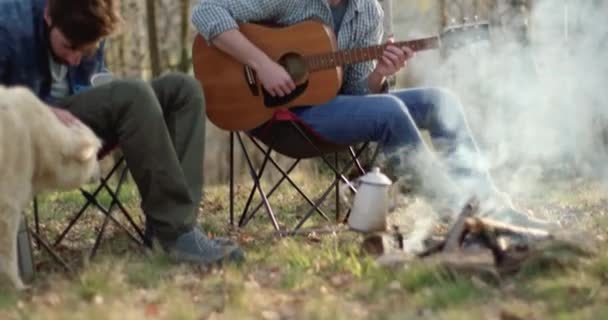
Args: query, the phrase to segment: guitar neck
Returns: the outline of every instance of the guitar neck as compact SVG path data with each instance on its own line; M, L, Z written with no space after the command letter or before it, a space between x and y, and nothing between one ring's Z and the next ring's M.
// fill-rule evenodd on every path
M387 44L372 46L364 48L361 48L342 50L330 53L307 56L306 59L307 64L310 71L315 71L333 68L344 65L369 61L379 59L382 55ZM428 38L397 42L392 44L399 47L406 46L415 51L420 51L438 48L440 44L438 36Z

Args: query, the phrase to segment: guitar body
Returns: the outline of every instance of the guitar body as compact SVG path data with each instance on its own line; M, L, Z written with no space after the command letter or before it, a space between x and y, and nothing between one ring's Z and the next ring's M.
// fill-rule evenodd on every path
M295 81L297 88L287 97L271 97L265 90L253 70L208 43L198 34L195 40L192 53L194 72L203 89L206 102L206 113L211 122L224 130L245 130L252 129L270 119L277 109L324 103L336 96L342 83L342 72L340 67L310 72L303 57L337 51L337 46L333 31L321 23L313 21L306 21L292 26L281 28L271 28L256 24L240 24L239 29L249 40L274 60L283 65Z

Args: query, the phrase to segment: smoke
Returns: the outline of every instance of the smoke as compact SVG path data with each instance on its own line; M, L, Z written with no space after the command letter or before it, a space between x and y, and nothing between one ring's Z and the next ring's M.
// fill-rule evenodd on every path
M506 176L511 176L521 170L528 173L535 165L538 172L553 170L565 177L572 177L573 173L594 175L605 156L602 152L601 121L607 116L605 85L608 74L604 60L607 37L599 12L607 12L604 3L588 1L584 2L546 0L534 2L529 15L515 8L499 7L497 15L502 18L511 15L500 27L492 30L493 40L485 51L480 50L476 55L468 58L475 64L462 62L465 56L454 54L448 63L457 75L453 81L455 86L473 93L468 110L472 117L471 124L488 160L491 170L496 171L503 169ZM516 184L508 187L516 191L522 187ZM475 93L481 97L475 101ZM466 79L469 74L475 79ZM470 87L476 83L478 88Z
M481 159L469 149L457 150L458 159L447 159L451 161L470 163L480 170L489 170L500 189L514 195L531 196L544 193L554 187L554 179L593 178L606 179L608 155L605 136L608 131L608 64L606 57L608 46L608 28L607 23L608 1L540 0L519 1L495 0L481 12L469 9L470 14L491 21L490 40L472 44L452 51L421 53L411 62L405 78L413 86L446 86L458 95L463 103L468 121L483 156ZM412 24L425 20L440 24L440 13L435 19L397 12L404 9L403 5L395 7L396 37L408 39L433 34L428 30ZM473 184L464 188L455 204L460 205L467 196L482 191L473 189L490 187ZM437 172L430 170L426 180L430 189L444 184L433 177ZM411 18L409 24L399 24L399 17ZM462 9L454 24L462 20ZM467 1L450 1L454 3Z
M408 76L413 84L447 86L461 98L470 125L484 156L483 165L498 177L507 177L499 182L506 191L526 193L544 187L541 180L548 172L570 178L576 175L594 176L604 175L603 168L606 157L602 131L608 124L608 95L605 88L608 78L608 63L605 58L608 47L608 34L605 22L608 5L607 1L533 0L527 1L498 1L485 13L475 13L472 7L468 9L470 14L491 21L490 41L474 42L459 49L429 54L419 61L412 61ZM428 30L417 30L408 25L409 31L401 33L407 37L429 35ZM458 11L459 16L453 23L457 26L463 13ZM513 178L521 176L525 178L525 183ZM470 161L476 161L472 154Z

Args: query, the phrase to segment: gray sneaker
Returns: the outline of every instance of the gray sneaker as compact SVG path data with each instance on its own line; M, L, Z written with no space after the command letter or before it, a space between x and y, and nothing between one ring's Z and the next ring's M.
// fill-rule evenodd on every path
M161 239L158 240L163 249L169 254L171 258L179 262L193 263L197 264L208 265L225 262L230 262L241 263L246 259L243 251L234 241L224 238L220 238L210 239L204 234L200 228L194 227L192 230L181 235L172 241L164 241Z

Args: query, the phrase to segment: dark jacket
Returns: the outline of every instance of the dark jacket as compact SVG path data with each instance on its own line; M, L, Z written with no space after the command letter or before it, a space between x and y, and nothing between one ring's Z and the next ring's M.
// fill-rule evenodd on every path
M0 0L0 84L7 85L22 85L28 87L43 100L50 103L50 91L51 77L49 67L49 52L48 31L43 16L46 0ZM69 67L68 80L71 95L90 87L90 79L93 74L105 70L103 55L103 43L95 54L82 60L79 66Z

